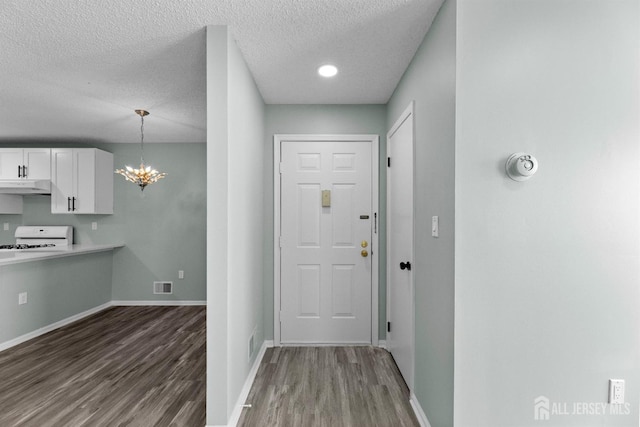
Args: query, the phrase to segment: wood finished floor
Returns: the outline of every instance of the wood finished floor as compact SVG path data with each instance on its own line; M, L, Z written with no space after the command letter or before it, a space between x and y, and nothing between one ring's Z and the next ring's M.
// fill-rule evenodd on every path
M206 354L205 307L114 307L29 341L0 353L0 427L10 427L155 426L177 426L200 427L205 426Z
M268 349L262 361L246 402L252 407L243 409L238 425L243 427L266 426L302 426L306 427L325 426L329 427L368 426L396 427L401 426L420 426L409 404L409 392L390 354L382 349L370 347L283 347Z

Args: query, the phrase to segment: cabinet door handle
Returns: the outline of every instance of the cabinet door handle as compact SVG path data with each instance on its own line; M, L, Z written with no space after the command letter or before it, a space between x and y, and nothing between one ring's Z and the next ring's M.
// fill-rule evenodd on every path
M24 178L28 177L27 176L27 169L26 165L23 165L22 168L23 172L22 173Z
M72 211L75 211L76 209L75 205L76 199L75 197L72 197Z
M68 211L71 211L71 199L70 197L66 198L68 199Z
M18 178L22 177L21 176L21 167L22 166L18 165Z

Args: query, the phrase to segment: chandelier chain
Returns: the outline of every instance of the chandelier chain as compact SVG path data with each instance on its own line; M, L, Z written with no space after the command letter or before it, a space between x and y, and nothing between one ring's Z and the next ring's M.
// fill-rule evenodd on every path
M141 125L140 129L141 131L141 135L140 150L141 164L144 164L144 153L143 149L144 135L144 115L140 114L141 120Z

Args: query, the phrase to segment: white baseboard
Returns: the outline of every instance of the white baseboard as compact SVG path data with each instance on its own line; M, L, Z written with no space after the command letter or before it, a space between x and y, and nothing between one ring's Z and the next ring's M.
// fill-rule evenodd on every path
M241 415L242 410L248 396L265 353L267 348L273 347L273 341L269 340L265 340L262 345L251 369L248 374L233 411L228 422L227 427L235 427L237 424Z
M2 351L42 335L81 319L87 317L112 306L112 302L111 301L64 319L18 337L0 344L0 351Z
M410 403L413 410L418 420L421 427L431 427L431 425L417 398L412 391L410 394Z
M378 345L378 347L385 349L387 348L386 345L386 340L379 340Z
M130 301L112 301L112 306L203 306L207 305L207 301L182 301L178 300L174 301L168 300L151 300L143 301L134 300Z

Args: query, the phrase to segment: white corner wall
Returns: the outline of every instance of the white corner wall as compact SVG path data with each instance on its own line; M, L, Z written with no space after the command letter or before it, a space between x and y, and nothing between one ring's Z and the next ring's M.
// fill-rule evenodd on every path
M263 323L263 263L264 255L262 225L263 194L264 104L251 75L226 26L208 26L207 32L207 303L207 425L227 425L243 386L264 339ZM255 351L248 355L248 339L254 332Z
M234 40L228 38L228 119L229 139L228 202L229 206L228 227L228 369L228 394L231 399L228 403L228 415L232 413L238 397L264 339L263 317L264 267L263 199L264 189L263 175L264 161L264 123L265 105L251 74ZM248 354L249 338L255 333L253 354Z
M210 26L206 28L207 76L207 207L207 274L206 278L207 284L207 363L206 414L207 425L227 425L227 403L229 399L227 392L227 349L228 333L227 329L228 257L227 252L228 238L228 164L227 51L227 28L223 26Z
M638 0L458 0L455 198L456 208L455 270L456 286L454 426L638 426L638 405L640 397L640 278L639 273L640 197L639 67L638 62L639 8ZM514 182L504 175L504 162L511 153L524 151L535 155L541 163L537 174L527 182ZM612 414L606 398L608 378L625 378L627 407L621 408L622 414ZM549 420L537 421L534 417L534 400L542 395L548 399Z

